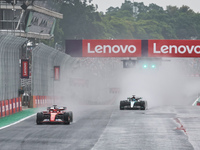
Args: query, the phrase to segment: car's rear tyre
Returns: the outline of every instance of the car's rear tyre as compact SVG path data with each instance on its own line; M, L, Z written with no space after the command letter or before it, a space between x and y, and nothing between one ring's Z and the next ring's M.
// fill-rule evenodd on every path
M121 101L120 103L120 110L124 110L124 107Z
M124 110L124 107L122 106L120 106L120 110Z
M64 113L64 124L65 124L69 125L70 123L70 117L69 113Z
M147 108L147 102L145 101L142 103L141 110L146 110Z
M36 119L36 123L39 125L40 124L42 124L43 118L43 114L41 113L37 113Z
M70 111L69 113L70 121L71 122L73 122L73 112Z

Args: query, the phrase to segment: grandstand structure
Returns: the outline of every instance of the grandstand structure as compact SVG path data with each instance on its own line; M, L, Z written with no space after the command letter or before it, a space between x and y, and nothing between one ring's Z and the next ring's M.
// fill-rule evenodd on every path
M61 4L62 4L62 0L0 0L0 34L10 34L19 37L28 39L26 40L28 41L24 43L20 50L20 59L25 59L29 60L29 72L30 70L29 78L21 78L21 87L24 91L30 95L32 78L31 74L32 66L31 68L32 53L32 49L39 43L41 39L48 40L52 39L54 36L54 31L57 19L61 19L63 18L63 14L59 13Z
M63 14L59 13L60 1L58 0L0 0L0 33L7 34L12 34L16 36L28 38L39 39L51 39L54 35L54 30L56 22L56 19L61 19L63 18Z

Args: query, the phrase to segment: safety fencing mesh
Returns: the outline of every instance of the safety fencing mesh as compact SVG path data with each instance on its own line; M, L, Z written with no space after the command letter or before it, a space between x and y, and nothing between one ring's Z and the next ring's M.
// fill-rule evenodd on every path
M41 43L38 46L33 49L32 54L32 88L31 86L32 91L32 95L37 97L34 98L36 102L35 103L34 101L35 105L40 105L41 103L45 103L49 96L50 97L58 96L59 91L57 90L59 85L66 77L64 77L65 75L65 71L70 69L71 65L74 61L75 60L68 55L64 53ZM59 83L55 83L58 81L54 81L54 66L59 66L60 68L60 78ZM44 96L46 97L44 99L43 95Z
M0 100L12 99L13 98L18 97L18 91L20 87L20 75L19 52L23 44L25 43L26 39L24 38L20 38L10 35L1 35L0 33L0 90Z

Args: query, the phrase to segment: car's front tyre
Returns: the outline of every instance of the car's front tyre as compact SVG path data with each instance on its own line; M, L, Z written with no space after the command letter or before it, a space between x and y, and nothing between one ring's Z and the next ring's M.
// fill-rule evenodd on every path
M73 122L73 112L71 111L69 112L70 122Z
M147 103L148 102L144 101L141 106L141 110L146 110L147 108Z
M42 124L43 118L43 113L37 113L36 119L36 123L39 125L40 124Z
M64 123L68 125L70 124L70 117L69 113L64 113Z

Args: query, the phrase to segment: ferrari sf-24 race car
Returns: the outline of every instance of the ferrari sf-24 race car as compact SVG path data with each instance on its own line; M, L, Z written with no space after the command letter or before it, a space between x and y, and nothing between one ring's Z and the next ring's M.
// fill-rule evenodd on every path
M136 98L134 94L133 97L128 97L127 100L124 100L120 101L120 110L129 109L135 109L146 110L147 108L147 101L141 99L143 98L139 97Z
M66 111L67 108L65 107L57 107L57 105L53 105L52 107L47 107L47 111L38 112L36 118L36 122L37 124L48 123L48 122L50 123L54 123L58 122L59 123L70 124L70 122L73 122L73 115L72 111Z

